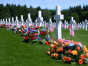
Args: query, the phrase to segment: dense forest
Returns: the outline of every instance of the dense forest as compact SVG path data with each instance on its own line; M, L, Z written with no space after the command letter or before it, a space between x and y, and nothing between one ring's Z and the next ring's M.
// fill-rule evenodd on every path
M20 16L23 15L24 16L24 20L28 19L27 18L27 14L30 13L31 15L31 16L33 23L36 19L38 15L38 11L41 10L42 11L42 15L44 19L44 20L48 22L49 18L53 18L52 19L54 22L53 17L55 14L55 10L50 10L46 8L47 9L41 9L41 7L39 6L36 8L31 7L33 6L27 7L25 4L24 6L12 4L6 4L5 6L2 4L0 4L0 19L5 18L7 18L11 17L9 18L13 17L18 16L18 17L20 21ZM88 5L82 5L84 6L78 5L80 6L69 7L69 9L66 9L62 10L62 14L64 14L64 19L68 21L70 21L71 16L73 16L76 21L77 22L81 22L85 20L86 19L88 19Z

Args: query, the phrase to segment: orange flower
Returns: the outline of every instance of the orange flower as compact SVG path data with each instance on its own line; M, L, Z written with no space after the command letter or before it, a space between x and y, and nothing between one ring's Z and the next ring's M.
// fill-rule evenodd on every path
M60 47L60 51L63 51L63 47Z
M47 51L47 54L50 54L50 51Z
M79 45L78 44L78 42L74 42L75 46Z
M83 51L87 52L87 49L85 45L83 45Z
M59 58L58 57L59 54L55 53L50 55L52 56L51 57Z
M66 41L65 46L68 46L68 42L67 43Z
M58 45L58 42L54 41L53 40L54 45Z
M82 48L78 46L77 45L77 50L80 50Z
M52 54L54 51L53 47L51 50Z
M80 59L84 60L85 58L85 56L84 55L80 55Z
M60 54L55 53L55 58L58 58L58 55Z
M55 45L53 47L55 50L57 46Z
M60 51L60 47L58 47L57 50L58 53Z
M55 57L55 54L51 54L51 57Z
M58 47L57 50L57 52L63 51L63 47Z
M85 56L88 57L88 53L86 53Z
M49 46L53 48L54 45L52 44Z
M85 52L88 53L88 50Z
M77 51L75 50L74 49L71 53L74 55L77 55Z
M62 44L63 42L63 40L59 39L57 39L58 42Z
M83 60L81 60L83 59L79 60L78 64L79 62L79 64L83 64Z
M67 57L65 55L62 59L64 60L62 61L66 61L67 59Z

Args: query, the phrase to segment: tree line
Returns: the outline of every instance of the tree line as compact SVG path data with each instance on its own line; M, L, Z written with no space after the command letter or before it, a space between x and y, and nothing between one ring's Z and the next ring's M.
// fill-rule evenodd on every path
M42 12L43 19L48 22L50 17L51 19L52 17L52 21L54 21L53 16L54 16L56 11L54 10L50 10L46 8L47 9L40 9L42 8L39 6L35 8L31 7L33 6L28 7L25 5L21 6L19 3L19 5L11 4L6 4L5 6L2 4L0 4L0 19L7 18L16 17L17 15L19 20L20 20L20 16L23 15L24 16L24 20L28 19L27 18L27 14L30 13L31 15L32 20L33 22L37 19L38 13L39 10L43 11ZM80 22L85 21L83 20L88 19L88 5L83 5L83 8L80 4L79 6L69 7L69 9L66 9L62 10L62 14L64 14L64 20L70 21L71 16L73 16L77 23Z

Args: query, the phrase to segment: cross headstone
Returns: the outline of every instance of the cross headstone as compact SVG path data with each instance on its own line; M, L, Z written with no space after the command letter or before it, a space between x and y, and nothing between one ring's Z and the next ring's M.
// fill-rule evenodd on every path
M14 17L12 17L12 26L14 26Z
M61 13L60 6L56 6L56 15L54 15L54 20L56 20L56 39L62 39L61 30L61 20L65 19L64 18L63 14L62 16Z
M84 30L84 25L85 25L84 21L82 21L82 27Z
M87 28L88 22L86 18L85 23L85 29L87 32Z
M5 24L5 20L3 18L3 24Z
M66 25L67 23L65 19L64 24L64 28L66 29L67 28Z
M1 18L1 23L2 24L3 24L2 21L3 22Z
M10 24L10 18L8 18L9 26Z
M42 25L43 20L42 13L41 11L38 11L38 16L37 20L39 24L40 28Z
M24 22L23 15L21 15L21 25L24 25Z
M28 26L31 26L32 21L30 13L28 13L28 17L27 22L28 20Z
M52 24L51 17L49 20L49 26L48 30L49 30Z
M70 22L72 29L74 29L75 19L74 21L73 17L71 17L71 21Z
M7 21L8 23L7 17L5 23L7 26Z
M18 22L18 17L16 15L15 25L17 26L19 21Z

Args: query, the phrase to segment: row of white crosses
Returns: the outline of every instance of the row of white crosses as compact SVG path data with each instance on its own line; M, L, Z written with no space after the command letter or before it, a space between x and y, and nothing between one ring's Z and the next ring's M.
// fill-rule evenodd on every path
M60 6L56 6L56 15L54 15L54 20L56 20L56 39L62 39L61 32L61 20L64 19L64 16L62 15L61 14ZM43 22L43 18L41 12L42 11L38 11L38 17L36 22L39 26L42 26ZM16 15L16 19L15 22L13 17L12 16L12 21L11 23L9 18L9 24L12 23L14 25L18 25L19 23L18 17ZM32 21L30 17L30 12L28 15L28 19L26 20L27 24L28 22L30 27L30 22L32 22ZM24 22L23 15L21 15L21 25L24 25ZM7 18L6 21L3 19L2 23L3 21L5 25L5 22L7 23L8 22ZM49 26L50 24L50 27L52 22L50 18L49 20ZM38 22L39 23L37 23L37 22ZM44 26L45 26L45 25L44 24Z
M85 29L87 32L88 24L88 20L85 20Z

